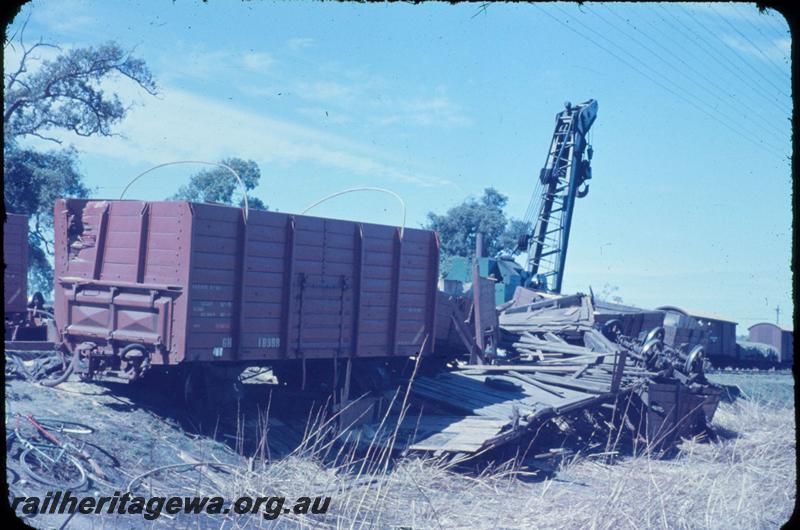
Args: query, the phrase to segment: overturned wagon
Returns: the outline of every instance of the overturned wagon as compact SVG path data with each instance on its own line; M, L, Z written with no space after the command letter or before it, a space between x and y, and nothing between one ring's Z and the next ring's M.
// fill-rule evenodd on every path
M184 364L263 363L276 367L296 365L297 361L354 358L400 358L432 352L435 312L439 251L435 232L264 211L250 211L219 205L184 202L160 202L59 199L55 206L55 309L65 351L71 355L78 369L91 375L101 372L134 380L152 367Z

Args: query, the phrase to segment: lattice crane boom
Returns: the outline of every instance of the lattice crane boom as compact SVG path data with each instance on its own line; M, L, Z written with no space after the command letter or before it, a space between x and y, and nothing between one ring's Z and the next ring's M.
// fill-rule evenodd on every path
M565 109L557 114L555 128L545 165L540 174L540 193L534 193L526 220L530 223L532 231L520 240L520 248L527 250L528 260L529 286L559 294L561 290L575 199L583 197L588 193L588 181L591 177L590 163L593 151L587 140L588 131L596 119L598 105L594 99L575 105L565 103Z

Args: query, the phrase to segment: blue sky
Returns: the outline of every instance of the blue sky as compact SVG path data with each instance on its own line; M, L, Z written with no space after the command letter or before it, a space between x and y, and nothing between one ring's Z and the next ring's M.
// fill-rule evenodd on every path
M161 86L156 98L119 79L107 85L134 104L117 138L62 138L78 148L87 182L103 197L116 198L130 178L156 164L184 159L216 160L231 156L254 159L262 167L262 182L255 194L276 210L298 212L321 197L352 186L379 186L398 192L407 204L409 226L420 226L429 211L441 212L492 185L510 197L507 214L522 218L546 154L556 114L566 101L599 100L599 111L591 139L595 149L591 192L576 205L563 291L615 288L625 302L647 307L670 304L724 314L745 326L775 318L774 308L780 305L782 325L791 322L791 98L788 25L774 10L760 14L753 4L490 4L393 4L232 2L48 1L30 2L8 30L11 34L30 13L26 37L56 43L64 49L116 40L147 62ZM376 194L350 194L315 208L318 215L389 224L400 224L401 212L393 198ZM179 166L151 173L131 188L131 198L161 199L172 194L196 168ZM6 64L13 64L18 52L6 46Z

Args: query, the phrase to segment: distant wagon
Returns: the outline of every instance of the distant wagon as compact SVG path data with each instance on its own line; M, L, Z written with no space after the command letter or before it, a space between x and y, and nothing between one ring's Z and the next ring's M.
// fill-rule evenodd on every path
M28 218L24 215L7 213L3 231L4 286L4 312L7 321L16 314L26 312L28 303L27 294L28 235Z
M435 232L264 211L250 211L248 217L241 208L200 203L59 199L55 205L55 310L65 352L82 359L83 371L110 373L131 381L153 367L187 364L269 364L277 372L300 361L343 359L392 359L431 354L435 327L439 245Z
M778 353L778 363L783 366L793 366L793 330L779 326L775 324L765 322L756 324L749 328L749 342L765 344L773 347Z
M7 213L3 230L4 292L4 322L6 346L16 349L52 349L53 344L44 342L54 340L55 330L49 318L49 311L44 310L45 300L41 293L35 292L29 302L27 281L28 261L28 216L20 214Z
M703 345L706 353L712 362L716 360L723 361L735 359L737 355L736 334L737 323L725 317L703 311L695 311L687 310L674 306L662 306L657 309L665 312L664 324L666 332L666 340L670 345L679 346L684 343L689 347L699 344Z

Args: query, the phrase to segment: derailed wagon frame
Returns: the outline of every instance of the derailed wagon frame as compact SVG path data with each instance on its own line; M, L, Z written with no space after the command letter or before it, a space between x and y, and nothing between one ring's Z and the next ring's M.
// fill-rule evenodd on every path
M414 380L412 394L425 414L406 423L408 451L455 455L462 458L479 455L536 433L550 420L561 421L567 416L594 410L604 405L612 408L612 421L625 423L648 450L657 451L668 448L679 438L704 433L717 408L724 389L708 382L704 376L702 348L684 352L665 345L663 327L641 327L648 319L621 311L614 319L607 306L598 313L591 296L579 295L550 297L505 307L500 311L501 345L506 354L490 361L494 364L462 366L455 370ZM611 404L626 401L623 411Z
M78 370L88 376L113 374L132 381L155 367L198 363L208 365L239 363L271 364L291 378L287 367L313 360L406 358L411 355L433 355L432 341L424 341L435 329L439 244L435 232L263 211L251 211L246 221L241 209L218 205L177 202L115 201L61 199L55 205L56 261L56 316L64 339L62 349L83 359Z
M63 339L61 348L84 377L113 376L131 382L149 371L179 368L204 391L210 382L201 372L210 366L224 373L245 365L269 365L279 381L307 390L321 388L320 380L334 381L328 388L347 401L350 373L366 374L359 390L380 390L381 384L371 385L381 369L408 361L410 356L450 359L460 353L489 364L466 366L433 374L424 372L411 382L411 398L439 410L421 419L408 446L411 451L473 455L513 442L544 422L564 414L635 395L646 408L647 436L686 432L684 418L700 410L709 420L720 396L699 377L698 352L679 352L663 345L663 336L648 336L650 316L622 314L615 320L614 307L597 310L591 296L538 297L535 293L490 312L499 347L481 352L469 319L477 316L476 299L448 297L437 290L439 245L435 232L278 213L251 211L246 223L240 208L183 202L110 201L61 199L56 204L56 316ZM339 361L347 362L343 377L338 377ZM309 362L322 369L305 370Z

